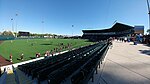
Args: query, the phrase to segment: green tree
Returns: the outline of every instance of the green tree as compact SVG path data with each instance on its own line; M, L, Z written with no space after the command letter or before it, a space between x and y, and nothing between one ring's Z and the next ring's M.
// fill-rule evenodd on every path
M2 35L13 36L13 33L10 31L4 31L2 34Z
M149 29L146 31L150 33L150 29Z

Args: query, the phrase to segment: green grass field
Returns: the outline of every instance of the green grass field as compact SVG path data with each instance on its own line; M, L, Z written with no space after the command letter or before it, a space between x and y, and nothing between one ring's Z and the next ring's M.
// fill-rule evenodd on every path
M5 58L9 60L9 57L11 53L13 57L13 63L17 63L22 61L17 59L21 58L20 57L21 53L25 54L24 55L24 62L25 60L29 60L34 57L36 56L34 55L38 52L42 54L41 55L45 56L43 54L47 51L53 50L55 48L59 48L61 43L65 44L63 45L68 45L66 44L71 43L73 48L79 48L77 47L88 45L92 43L87 41L88 40L74 39L25 39L23 40L11 40L13 41L9 40L5 41L1 44L0 45L0 55L1 55Z

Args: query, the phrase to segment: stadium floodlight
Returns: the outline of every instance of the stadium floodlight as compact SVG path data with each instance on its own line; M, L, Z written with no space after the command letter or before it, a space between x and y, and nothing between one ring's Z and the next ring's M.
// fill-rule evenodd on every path
M150 12L149 1L147 0L148 11L149 19L149 30L150 28ZM149 33L150 35L150 30Z
M72 25L72 38L73 36L73 29L74 25Z
M13 20L15 19L11 18L12 24L12 32L14 32L14 24Z
M15 19L11 18L12 26L12 32L13 36L15 36L14 31L14 20Z

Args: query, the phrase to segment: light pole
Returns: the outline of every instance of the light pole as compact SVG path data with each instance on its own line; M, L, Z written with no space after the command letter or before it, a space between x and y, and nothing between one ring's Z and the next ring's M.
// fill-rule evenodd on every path
M147 0L148 11L149 19L149 30L150 28L150 12L149 1ZM149 33L150 35L150 30Z
M72 39L73 37L73 29L74 25L72 25Z
M43 39L44 37L44 21L40 22L42 23L42 27Z
M12 34L14 31L14 20L13 22L14 19L13 18L11 19L12 23Z
M18 14L16 13L15 17L16 15L16 39L17 37L17 18Z

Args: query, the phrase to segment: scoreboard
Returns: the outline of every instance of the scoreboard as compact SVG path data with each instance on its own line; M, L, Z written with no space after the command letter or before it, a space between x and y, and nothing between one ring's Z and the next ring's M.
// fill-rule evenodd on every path
M18 32L18 36L29 36L30 34L30 32L26 32L20 31Z

